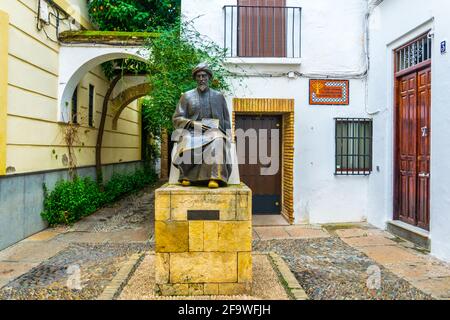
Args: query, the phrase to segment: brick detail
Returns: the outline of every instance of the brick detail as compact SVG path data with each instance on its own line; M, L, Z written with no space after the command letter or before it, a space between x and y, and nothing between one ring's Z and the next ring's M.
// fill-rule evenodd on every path
M282 153L283 157L282 162L283 166L282 181L282 214L292 225L294 221L293 188L294 142L294 107L295 101L292 99L264 99L242 98L233 98L233 111L232 115L233 127L233 133L235 129L235 122L236 114L281 114L283 117L283 148Z
M164 129L161 136L161 171L160 176L161 180L168 180L169 176L169 169L170 171L169 164L169 139L168 135L167 130Z

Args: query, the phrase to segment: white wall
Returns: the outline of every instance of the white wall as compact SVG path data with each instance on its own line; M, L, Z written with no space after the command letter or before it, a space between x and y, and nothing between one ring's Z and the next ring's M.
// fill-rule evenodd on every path
M440 43L444 40L450 41L450 21L448 17L450 10L450 3L446 0L385 0L372 12L370 27L370 47L371 65L369 77L369 108L383 110L375 119L375 131L379 132L374 143L374 165L379 165L381 169L379 173L374 174L370 177L368 206L369 210L369 222L381 227L385 226L386 221L392 220L393 212L393 113L393 61L392 50L409 40L414 38L430 28L434 29L434 41L432 61L431 154L431 215L430 236L433 255L446 260L450 260L450 149L448 140L450 136L450 110L448 101L450 100L450 53L440 55Z
M351 79L357 74L363 73L366 67L366 61L364 53L364 17L367 7L367 0L287 0L287 6L302 6L302 65L289 65L283 64L260 65L256 64L241 66L247 73L255 76L245 80L243 87L235 83L233 96L241 98L295 98L295 129L294 196L295 218L296 223L310 222L317 223L363 221L367 215L368 177L334 177L335 141L334 117L369 117L365 110L365 78ZM224 34L223 5L235 5L238 1L226 1L182 0L182 12L188 20L200 16L195 21L196 29L223 46ZM309 76L314 77L326 75L339 79L350 79L350 106L309 106ZM295 79L280 75L289 71L295 71L304 75ZM265 77L260 74L272 74L276 77ZM232 96L228 98L230 106Z
M363 52L364 36L364 16L367 6L367 0L287 0L287 6L302 7L302 73L359 73L364 71L365 61ZM216 0L212 1L198 0L182 0L182 13L187 21L194 19L194 24L197 30L219 44L224 45L224 26L223 5L237 5L237 0Z

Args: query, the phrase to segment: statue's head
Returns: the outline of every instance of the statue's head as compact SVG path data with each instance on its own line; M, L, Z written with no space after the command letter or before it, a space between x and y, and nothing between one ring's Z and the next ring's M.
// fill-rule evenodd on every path
M213 73L210 69L208 65L205 63L201 63L195 67L192 72L193 79L197 82L199 90L204 91L209 87L209 82L213 77Z

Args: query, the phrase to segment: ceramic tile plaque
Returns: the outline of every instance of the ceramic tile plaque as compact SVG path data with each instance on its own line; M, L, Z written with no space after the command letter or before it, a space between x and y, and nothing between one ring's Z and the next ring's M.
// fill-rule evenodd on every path
M349 80L320 80L310 79L310 105L349 105Z

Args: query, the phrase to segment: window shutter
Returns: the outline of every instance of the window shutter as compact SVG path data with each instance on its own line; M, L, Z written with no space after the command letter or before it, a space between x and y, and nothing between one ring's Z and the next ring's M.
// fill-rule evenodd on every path
M238 55L241 57L286 57L287 52L286 35L286 0L238 0L239 29L238 36Z

